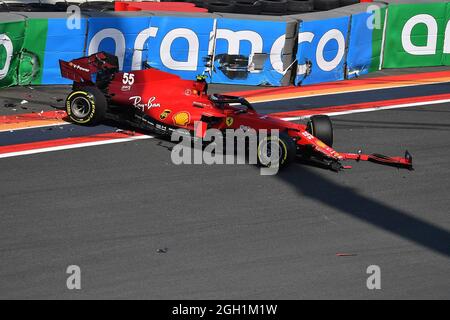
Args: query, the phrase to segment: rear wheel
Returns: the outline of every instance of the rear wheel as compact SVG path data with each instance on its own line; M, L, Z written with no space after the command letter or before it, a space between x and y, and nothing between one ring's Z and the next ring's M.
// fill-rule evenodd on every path
M333 130L332 123L329 117L325 115L317 115L311 117L307 125L307 131L330 147L332 147L333 143Z
M268 167L278 166L280 168L286 167L288 165L293 162L296 156L296 145L294 141L288 134L284 132L280 132L279 136L275 135L270 135L264 138L259 141L257 151L258 161L260 165ZM278 155L274 155L273 148L277 148L278 152Z
M77 124L86 125L95 125L103 121L105 118L107 107L107 101L103 93L97 87L85 87L74 91L66 98L66 111L70 119Z

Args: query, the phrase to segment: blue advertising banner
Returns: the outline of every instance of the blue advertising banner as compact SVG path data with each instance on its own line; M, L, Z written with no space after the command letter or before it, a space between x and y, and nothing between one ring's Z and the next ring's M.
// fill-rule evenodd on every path
M85 45L87 29L87 19L83 18L80 19L80 24L75 28L67 24L67 19L57 18L59 19L52 19L48 18L48 24L47 39L46 43L45 54L43 69L42 84L68 84L72 82L61 77L59 65L59 59L69 61L85 55L84 49Z
M217 27L215 47L214 68L212 75L212 82L217 83L255 85L268 85L279 86L283 77L283 66L281 62L285 40L285 35L287 22L269 21L243 20L229 19L224 18L217 20ZM259 57L256 68L248 68L254 58L254 54L264 54Z
M381 52L385 13L387 9L381 8L377 13L373 12L365 12L352 15L350 36L347 57L347 78L351 79L363 74L365 74L379 69L380 65Z
M172 17L155 16L151 18L151 37L149 41L149 49L146 58L149 65L160 70L175 74L185 79L195 79L196 76L204 72L209 49L210 41L214 34L214 18Z
M341 80L344 79L345 57L350 17L341 17L324 20L310 21L301 22L299 28L299 43L297 55L298 65L299 65L295 83L298 84L312 84L316 83Z
M111 18L95 17L91 17L88 21L89 26L88 30L87 45L87 50L86 54L89 55L100 51L104 51L116 55L119 61L119 68L124 71L139 70L142 68L142 61L145 61L145 57L148 51L148 43L152 34L150 27L151 17L115 17Z
M372 29L369 29L367 21L370 21L371 13L360 13L358 14L352 15L350 36L349 43L349 49L347 55L347 74L349 79L368 73L372 62Z

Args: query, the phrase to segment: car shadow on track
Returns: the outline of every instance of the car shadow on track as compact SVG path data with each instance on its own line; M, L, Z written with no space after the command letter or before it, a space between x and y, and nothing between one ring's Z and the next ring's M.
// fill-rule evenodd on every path
M289 168L282 170L278 173L278 178L293 186L299 194L316 200L330 207L337 209L341 212L408 240L450 258L450 232L438 226L432 224L421 219L416 218L407 213L378 202L363 195L351 188L340 185L314 172L313 167L326 169L317 164L300 160ZM154 136L159 140L158 146L171 152L174 144L168 137L160 136ZM149 133L144 130L140 130L129 126L125 124L111 121L109 124L125 130L133 130L145 134Z
M299 194L316 200L345 214L365 222L429 249L440 254L450 258L450 232L438 226L412 216L407 213L376 201L358 193L356 190L341 185L329 180L318 174L314 173L312 169L300 164L294 164L291 168L281 171L278 175L279 178L295 187Z

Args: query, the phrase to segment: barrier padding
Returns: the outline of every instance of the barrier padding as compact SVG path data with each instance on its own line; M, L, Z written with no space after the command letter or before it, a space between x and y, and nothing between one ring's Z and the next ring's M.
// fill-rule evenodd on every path
M386 4L409 4L426 3L436 3L449 2L445 0L419 0L421 1L415 0L383 0L379 1L375 1L378 2Z
M388 19L386 33L386 41L383 68L397 68L448 65L450 49L450 27L449 23L450 13L450 6L448 2L443 2L429 1L426 3L411 3L395 4L393 3L388 6Z
M345 66L346 50L348 41L350 22L350 15L340 12L332 11L307 14L302 14L291 16L296 18L299 22L298 49L296 58L298 62L297 74L295 80L295 85L306 84L313 84L323 82L343 80L345 77Z
M194 3L186 2L134 2L126 1L128 2L120 1L115 1L115 11L164 11L187 12L208 12L207 8L202 8L196 7Z
M450 6L449 1L423 0L419 3L411 0L386 1L355 5L325 12L279 17L226 14L159 12L138 11L134 12L76 13L69 15L65 13L0 13L0 87L30 84L64 84L69 82L60 77L58 59L69 60L101 50L116 54L119 58L120 67L126 71L142 69L145 64L176 74L186 79L192 79L199 73L209 74L209 82L235 84L283 86L291 84L306 84L340 80L353 77L376 70L382 66L386 68L450 65ZM372 8L378 3L380 10Z
M347 48L346 59L346 78L349 79L381 69L381 59L386 12L386 5L383 3L362 3L335 10L344 14L350 14L350 31Z
M0 13L0 87L5 87L19 84L18 83L18 72L21 52L25 36L25 18L22 16L6 13Z
M278 86L290 84L291 68L294 58L294 52L297 22L292 19L274 17L254 16L234 14L221 14L217 20L214 47L214 67L212 73L212 83L219 83L253 85L267 85Z
M215 20L213 16L207 15L202 17L196 16L190 17L185 15L171 16L155 15L151 20L151 31L155 35L150 38L148 46L148 51L146 59L151 66L167 72L175 73L186 79L193 79L199 74L206 72L208 56L213 53L210 49L210 43L214 34Z

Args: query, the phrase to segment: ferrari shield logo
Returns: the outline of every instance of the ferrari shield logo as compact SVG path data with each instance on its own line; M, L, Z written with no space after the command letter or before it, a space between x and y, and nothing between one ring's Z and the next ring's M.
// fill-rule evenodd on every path
M225 123L226 121L226 125L229 127L233 124L234 120L232 117L227 117Z
M163 111L160 115L160 119L163 120L167 118L167 117L171 112L172 111L167 109Z

